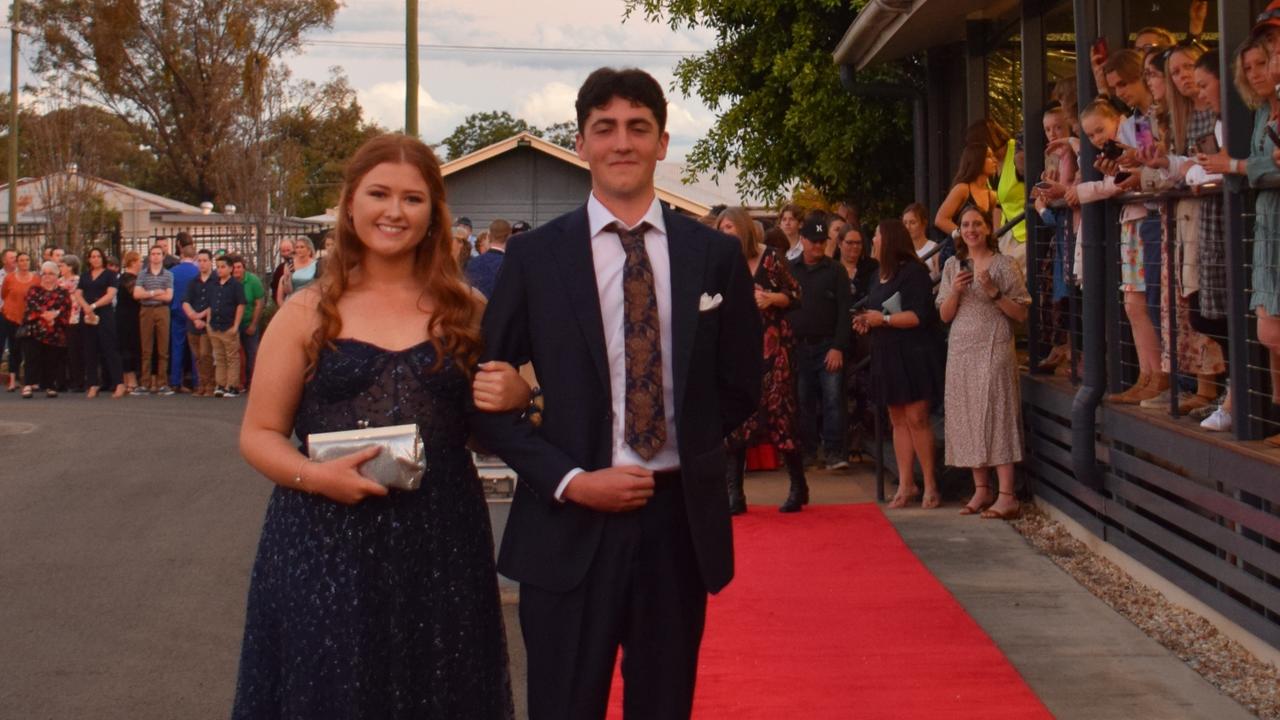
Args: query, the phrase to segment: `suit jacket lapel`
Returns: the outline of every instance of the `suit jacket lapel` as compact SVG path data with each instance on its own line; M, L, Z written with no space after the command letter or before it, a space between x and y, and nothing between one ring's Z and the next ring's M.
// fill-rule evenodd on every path
M591 249L587 213L585 204L570 215L566 223L564 235L560 240L552 245L563 272L562 279L569 295L573 311L580 325L605 395L610 397L610 379L595 270Z
M701 296L706 252L705 244L698 239L682 233L680 227L681 218L673 212L664 208L664 220L667 228L672 295L672 365L674 378L675 416L681 418L688 374L699 316L699 300Z

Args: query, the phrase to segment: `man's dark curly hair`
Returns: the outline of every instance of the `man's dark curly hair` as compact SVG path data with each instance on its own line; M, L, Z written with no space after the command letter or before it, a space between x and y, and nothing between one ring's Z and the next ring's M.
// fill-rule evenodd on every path
M632 68L619 70L603 66L591 73L580 88L575 105L579 133L583 132L586 120L592 109L605 107L616 96L649 108L655 116L660 134L664 132L667 115L667 104L662 88L654 78L643 70Z

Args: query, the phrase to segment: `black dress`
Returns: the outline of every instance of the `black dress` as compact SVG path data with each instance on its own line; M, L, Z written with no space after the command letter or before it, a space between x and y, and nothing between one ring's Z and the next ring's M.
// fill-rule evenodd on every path
M356 340L337 340L335 348L321 351L315 376L306 383L295 421L296 436L355 428L361 419L374 427L417 422L426 447L427 467L419 490L369 498L351 507L318 496L278 486L272 494L252 575L233 719L484 719L514 716L488 509L467 448L470 383L450 359L434 370L434 347L427 342L402 351L390 351Z
M125 271L119 275L119 291L117 295L116 312L117 333L122 372L139 372L141 343L140 338L139 315L140 305L132 295L137 279L136 274Z
M910 329L877 327L871 330L871 384L873 400L882 405L899 405L927 399L932 407L943 399L943 381L945 373L943 347L937 323L931 279L927 267L919 263L906 263L889 281L881 282L879 274L875 274L865 308L878 312L883 310L883 304L897 292L900 296L902 312L912 311L920 318L920 324Z

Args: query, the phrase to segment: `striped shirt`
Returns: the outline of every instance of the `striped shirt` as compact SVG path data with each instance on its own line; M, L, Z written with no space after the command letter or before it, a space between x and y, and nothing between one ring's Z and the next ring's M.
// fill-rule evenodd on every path
M146 292L155 291L160 292L174 287L174 276L168 269L163 269L157 274L152 273L149 265L145 265L138 274L137 283ZM152 298L148 298L139 301L142 306L152 307L159 306L168 306L168 301Z

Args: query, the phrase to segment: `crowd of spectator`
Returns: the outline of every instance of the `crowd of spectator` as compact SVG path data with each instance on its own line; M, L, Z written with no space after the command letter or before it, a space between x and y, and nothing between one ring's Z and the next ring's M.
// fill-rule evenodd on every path
M1235 91L1257 114L1248 157L1230 157L1222 144L1220 54L1199 38L1208 3L1192 3L1191 32L1181 41L1163 27L1146 27L1136 33L1132 47L1111 50L1096 43L1089 59L1100 93L1077 110L1075 84L1069 82L1042 114L1047 147L1044 175L1033 190L1037 212L1057 230L1045 265L1044 319L1054 347L1040 369L1048 371L1068 360L1071 320L1064 307L1084 282L1080 252L1081 206L1117 197L1120 204L1120 291L1139 374L1131 386L1108 398L1113 403L1169 408L1174 403L1210 431L1230 431L1232 397L1227 369L1227 267L1221 192L1188 193L1169 208L1156 194L1221 184L1225 175L1243 176L1257 193L1248 309L1256 315L1256 335L1269 356L1271 401L1280 405L1280 245L1280 196L1274 188L1280 173L1280 149L1274 139L1280 108L1275 89L1280 82L1280 2L1269 3L1246 43L1231 52ZM1082 182L1079 129L1096 151L1102 181ZM1265 441L1280 447L1280 433Z
M8 390L29 399L40 392L53 399L60 392L82 392L91 399L106 390L112 397L188 394L198 397L238 397L251 383L258 341L264 320L266 293L263 280L250 271L242 256L199 249L188 233L177 234L178 257L170 254L168 240L161 237L149 248L145 259L136 251L127 251L120 260L108 256L100 247L88 247L83 261L59 247L47 247L37 269L28 253L9 249L0 252L0 316L0 351L7 350Z

